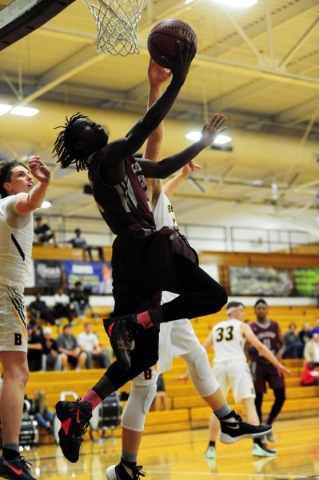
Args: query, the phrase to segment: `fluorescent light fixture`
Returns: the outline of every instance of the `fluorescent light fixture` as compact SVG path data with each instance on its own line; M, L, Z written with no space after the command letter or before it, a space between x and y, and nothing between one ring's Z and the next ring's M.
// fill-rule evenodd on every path
M218 3L235 7L240 8L247 8L257 3L258 0L214 0Z
M194 141L198 141L201 137L201 132L192 131L194 132L189 132L185 137L190 140Z
M214 142L214 144L216 144L220 145L228 143L232 140L231 137L221 134L219 135L218 135ZM194 131L187 134L186 133L186 138L193 141L198 141L201 137L201 132L198 132Z
M230 137L226 135L221 134L219 135L218 135L214 142L214 144L218 144L220 145L228 143L232 140L231 137Z
M41 206L40 208L41 208L45 209L51 207L51 205L52 205L50 201L47 201L45 199Z
M4 115L6 113L13 108L12 107L11 105L4 104L0 104L0 116Z
M17 106L19 107L14 107L10 112L10 114L22 116L26 116L28 117L33 116L39 113L39 110L34 108L26 107L21 107Z
M259 179L254 179L256 180L252 180L250 183L250 185L259 186L259 185L263 185L263 180Z

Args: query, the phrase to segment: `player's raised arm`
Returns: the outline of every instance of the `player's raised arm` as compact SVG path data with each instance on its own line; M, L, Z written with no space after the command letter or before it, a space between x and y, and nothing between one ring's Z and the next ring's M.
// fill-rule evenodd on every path
M204 126L200 140L199 140L189 147L182 151L159 162L155 163L144 160L140 162L145 176L148 177L161 178L163 179L174 173L190 162L203 150L208 146L212 144L219 134L223 132L226 128L225 123L227 119L223 114L215 114L211 121Z

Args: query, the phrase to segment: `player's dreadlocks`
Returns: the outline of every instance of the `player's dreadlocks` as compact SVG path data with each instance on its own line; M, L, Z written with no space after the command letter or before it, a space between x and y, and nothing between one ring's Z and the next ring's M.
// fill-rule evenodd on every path
M74 144L78 138L76 133L74 129L74 125L77 120L82 119L86 119L89 117L82 115L79 111L69 119L66 116L66 122L64 126L55 127L64 129L59 133L55 142L53 152L58 158L57 162L61 164L61 168L67 168L70 164L75 163L76 165L77 171L81 170L85 170L87 167L86 162L86 156L81 153L81 151L75 148Z

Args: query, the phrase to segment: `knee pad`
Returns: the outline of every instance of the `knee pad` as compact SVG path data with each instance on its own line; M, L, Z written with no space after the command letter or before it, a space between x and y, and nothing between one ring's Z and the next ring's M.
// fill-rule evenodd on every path
M149 384L144 386L138 385L132 385L128 401L124 409L122 416L121 422L123 427L127 429L139 432L143 431L144 427L146 414L147 414L154 399L156 392L156 383L154 384Z
M219 386L212 371L207 354L206 350L201 346L200 346L188 354L180 356L183 358L187 365L192 382L196 391L201 397L205 397L215 393Z

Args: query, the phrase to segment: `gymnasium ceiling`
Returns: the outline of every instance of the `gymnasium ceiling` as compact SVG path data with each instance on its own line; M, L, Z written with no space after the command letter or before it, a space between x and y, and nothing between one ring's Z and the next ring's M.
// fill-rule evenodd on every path
M189 145L184 135L191 130L198 130L214 112L226 113L232 142L225 150L207 150L197 159L203 169L194 174L194 181L184 182L178 194L183 202L220 200L259 205L273 205L278 209L296 209L300 211L318 208L319 180L319 0L260 0L250 8L242 9L226 6L211 0L148 0L138 27L138 47L141 53L122 57L98 52L96 46L96 29L93 17L81 0L77 0L39 29L0 52L0 103L39 108L40 114L30 118L6 114L0 117L0 150L13 153L22 158L38 153L53 169L53 179L48 199L52 201L51 215L98 217L98 213L91 197L83 193L83 186L87 181L85 172L78 173L74 170L59 170L51 156L52 146L57 133L53 128L64 123L65 117L79 111L90 116L109 130L111 139L124 135L145 111L148 91L147 75L148 55L146 46L148 33L158 21L169 18L180 18L192 25L198 36L198 51L185 84L167 119L163 152L165 156ZM4 9L11 0L0 0L0 9Z

